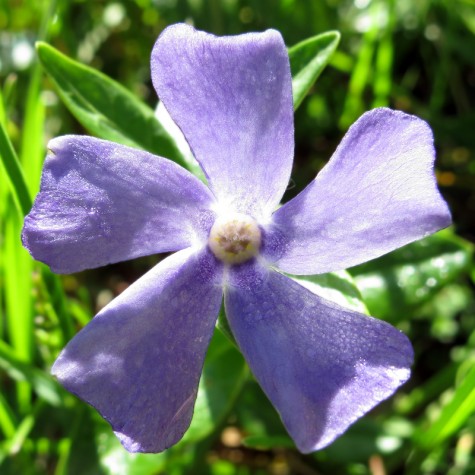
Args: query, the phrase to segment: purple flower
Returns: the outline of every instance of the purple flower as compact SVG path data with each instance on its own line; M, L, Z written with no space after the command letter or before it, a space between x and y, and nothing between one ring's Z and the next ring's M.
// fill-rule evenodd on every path
M350 129L326 167L304 191L276 211L289 180L293 156L293 111L289 60L281 35L276 31L219 38L182 24L167 28L157 41L152 54L152 78L159 97L186 137L209 182L209 188L185 170L165 158L91 137L65 136L50 141L39 194L25 222L22 241L35 258L48 264L54 272L69 273L145 255L175 251L111 302L63 350L51 371L67 389L95 407L108 420L127 451L160 452L180 440L190 423L203 361L223 298L231 330L252 371L280 415L300 451L309 452L325 447L376 404L390 396L409 376L413 353L408 339L389 324L339 306L312 293L284 273L306 275L340 270L372 259L450 225L450 214L436 187L433 170L434 153L432 133L426 123L413 116L383 108L364 114Z

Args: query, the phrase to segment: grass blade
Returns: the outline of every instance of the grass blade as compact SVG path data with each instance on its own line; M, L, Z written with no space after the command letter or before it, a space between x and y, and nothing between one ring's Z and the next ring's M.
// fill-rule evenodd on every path
M2 122L0 120L0 158L10 182L12 190L12 195L20 213L24 216L30 211L32 205L32 201L20 163Z
M28 381L39 396L53 406L57 406L61 404L63 391L53 378L41 370L21 361L15 354L13 350L7 344L0 340L0 367L13 379L17 381Z
M473 365L453 394L452 398L445 404L439 416L428 429L424 427L419 430L416 434L415 439L418 445L424 449L431 449L438 446L460 429L468 419L475 411L475 365Z

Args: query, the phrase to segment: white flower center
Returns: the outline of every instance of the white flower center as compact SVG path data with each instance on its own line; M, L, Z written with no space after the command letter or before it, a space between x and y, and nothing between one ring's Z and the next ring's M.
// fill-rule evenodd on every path
M208 241L209 247L217 258L228 264L237 264L245 262L255 256L259 251L261 243L261 232L257 223L254 219L249 216L235 212L234 214L217 218L211 229Z

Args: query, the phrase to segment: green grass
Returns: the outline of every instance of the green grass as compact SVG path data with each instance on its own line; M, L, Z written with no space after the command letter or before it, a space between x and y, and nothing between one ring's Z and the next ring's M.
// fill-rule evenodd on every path
M25 2L0 3L0 27L5 43L0 50L0 419L0 471L1 475L199 474L227 475L297 473L371 475L375 464L384 466L385 473L469 475L475 472L475 316L473 243L475 236L475 138L473 133L475 94L475 3L471 0L382 1L300 0L231 0L224 2L155 2L148 0L133 2ZM287 193L286 200L301 190L327 161L348 126L364 111L382 104L417 114L432 124L438 156L437 169L441 190L454 214L454 229L350 271L348 283L372 314L396 324L411 338L416 354L412 378L398 394L356 424L343 437L323 451L304 456L295 451L276 414L247 371L232 343L217 332L202 384L220 374L215 394L201 393L199 418L184 442L160 455L130 455L121 448L107 424L90 408L62 389L49 374L49 369L66 342L95 314L101 302L135 280L156 261L149 258L70 276L56 276L22 249L20 237L23 218L37 193L47 140L65 133L116 134L115 139L159 152L179 153L157 123L149 135L144 124L129 129L120 113L133 113L152 122L156 98L149 79L149 50L165 25L191 18L197 27L224 35L273 27L281 31L288 47L327 31L339 31L341 36L336 55L330 55L339 38L333 33L329 49L312 70L306 69L308 50L293 58L293 72L300 80L296 117L296 162L293 176L296 186ZM106 110L109 96L102 95L103 102L91 102L96 89L83 84L81 98L70 88L77 66L109 94L123 98L117 110ZM14 45L25 38L32 49L36 41L44 41L43 57L22 70L10 60ZM57 50L70 58L69 77L48 62ZM205 410L210 399L221 409L216 415ZM230 442L229 433L241 440L236 446ZM409 267L414 278L404 280Z

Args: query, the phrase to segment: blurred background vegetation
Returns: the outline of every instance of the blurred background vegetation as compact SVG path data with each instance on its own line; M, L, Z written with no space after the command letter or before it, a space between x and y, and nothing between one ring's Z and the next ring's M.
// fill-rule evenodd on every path
M438 155L437 174L439 185L453 212L454 227L350 271L344 278L351 287L355 284L370 313L399 327L412 339L416 356L412 378L397 395L361 420L328 449L306 456L297 453L271 406L249 374L238 352L218 331L213 339L203 380L203 397L199 399L193 429L178 446L160 455L130 455L121 448L108 426L94 411L61 389L49 375L49 368L62 347L93 315L159 259L150 257L69 276L54 276L44 266L33 262L20 243L21 216L14 203L5 170L0 167L0 473L5 475L54 474L211 474L216 475L287 474L441 474L458 475L475 473L475 268L472 256L475 224L475 0L161 0L80 1L4 0L0 1L0 120L19 158L31 197L37 192L47 141L57 134L90 133L65 106L51 77L44 73L34 50L35 41L44 40L71 58L99 70L116 80L153 109L158 101L150 81L149 54L158 34L170 23L188 21L200 29L223 35L274 28L281 31L288 47L328 29L341 31L341 42L329 64L296 113L296 156L292 182L285 199L297 194L326 162L350 124L363 112L376 106L388 106L418 115L432 125ZM332 279L319 280L319 286L332 287ZM2 138L0 149L5 154L5 142Z

